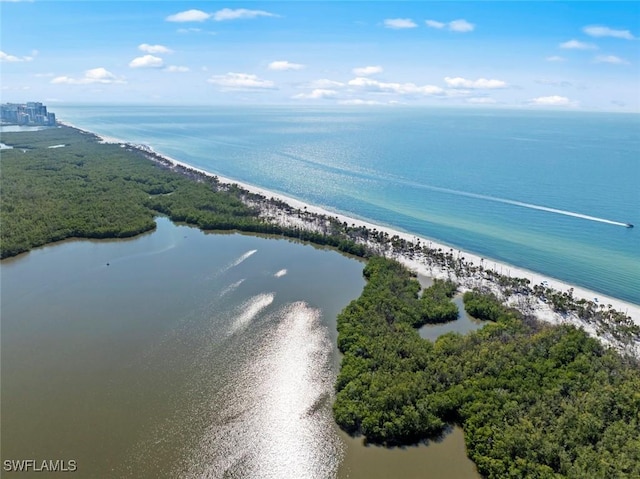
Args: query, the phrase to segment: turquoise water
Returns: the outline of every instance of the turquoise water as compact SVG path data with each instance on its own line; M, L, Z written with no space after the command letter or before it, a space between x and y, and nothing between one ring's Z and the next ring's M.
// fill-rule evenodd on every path
M640 116L598 113L485 110L387 108L203 107L57 106L58 118L95 132L133 142L148 144L158 151L214 173L259 186L354 216L431 238L488 257L523 267L640 305ZM624 228L623 223L637 224L637 228Z

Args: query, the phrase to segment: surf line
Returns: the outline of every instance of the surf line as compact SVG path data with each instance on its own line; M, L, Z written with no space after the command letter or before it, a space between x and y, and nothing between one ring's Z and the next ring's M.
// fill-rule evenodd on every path
M484 195L428 185L420 185L421 187L432 190L462 196L496 202L516 206L568 216L607 224L629 228L633 228L632 224L607 219L570 211L564 210L523 202Z

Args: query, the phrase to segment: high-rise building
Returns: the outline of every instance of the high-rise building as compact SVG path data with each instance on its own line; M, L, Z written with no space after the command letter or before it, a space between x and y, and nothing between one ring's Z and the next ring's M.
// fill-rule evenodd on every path
M47 107L40 102L28 102L24 104L7 103L0 106L0 117L3 123L31 126L56 126L56 121L55 114L47 111Z

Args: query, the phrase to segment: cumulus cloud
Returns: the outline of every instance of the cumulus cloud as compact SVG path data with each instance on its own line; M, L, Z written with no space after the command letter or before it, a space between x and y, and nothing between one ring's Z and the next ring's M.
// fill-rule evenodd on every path
M404 95L434 95L443 94L444 90L442 88L432 85L427 85L419 86L413 83L393 83L381 82L370 78L362 77L357 77L348 82L349 86L368 91L384 93L394 93Z
M225 8L214 13L213 18L217 21L223 21L241 19L251 19L259 17L278 17L278 15L266 11L260 10L251 10L242 8L240 9L233 9Z
M392 29L406 29L415 28L418 26L413 20L406 18L407 19L398 18L394 19L384 19L384 27Z
M329 89L315 89L308 93L300 93L292 97L295 99L323 99L335 97L338 93L337 91Z
M13 55L8 54L2 51L0 51L0 62L28 62L33 60L33 57L29 56L18 57Z
M445 23L433 20L426 20L425 23L428 27L432 28L441 29L445 27L446 25Z
M262 79L255 75L251 74L230 72L225 75L215 75L208 79L208 82L222 87L223 91L234 90L258 90L275 89L275 83L272 81Z
M173 22L201 22L206 20L210 18L211 14L205 12L200 10L194 9L181 12L166 17L166 21Z
M152 45L144 43L138 46L138 49L143 52L151 54L167 54L172 53L172 50L162 45Z
M172 73L178 73L191 71L188 67L184 66L179 66L171 65L166 67L163 71L169 72Z
M463 19L460 19L449 22L448 26L449 30L456 32L469 32L475 30L475 25Z
M282 71L299 70L303 69L306 65L291 62L287 61L274 61L268 64L268 70Z
M574 104L569 98L562 96L554 95L552 96L546 96L534 98L528 101L529 103L534 105L551 106L570 106Z
M455 32L463 33L472 31L475 29L475 25L471 23L464 19L453 20L453 21L447 23L429 19L425 21L426 26L430 28L440 29L444 29L445 27L449 30Z
M160 68L164 66L164 62L162 58L151 55L143 55L145 56L135 58L129 63L129 67L134 68Z
M475 80L466 79L461 77L445 77L445 82L449 88L488 89L507 88L508 84L502 80L479 78Z
M568 49L589 50L598 49L595 45L588 43L578 41L574 39L559 44L559 48Z
M346 85L344 83L328 79L318 79L310 82L309 87L314 89L318 88L319 89L327 88L332 89L343 87Z
M621 65L628 65L629 63L628 61L619 57L612 55L600 55L595 57L594 61L597 63L605 63Z
M75 78L66 76L59 76L52 79L50 83L55 84L102 84L127 83L122 79L117 77L103 67L99 67L92 69L86 70L83 77L79 78Z
M546 57L546 59L544 60L551 62L562 62L566 60L565 58L560 56L555 55L553 56Z
M359 67L355 68L352 70L354 74L360 77L363 76L373 75L374 74L381 73L383 70L382 66L376 65L378 66L371 66Z
M632 33L628 30L619 30L608 28L610 27L595 25L587 26L583 27L583 32L593 37L611 37L623 39L632 40L635 38Z

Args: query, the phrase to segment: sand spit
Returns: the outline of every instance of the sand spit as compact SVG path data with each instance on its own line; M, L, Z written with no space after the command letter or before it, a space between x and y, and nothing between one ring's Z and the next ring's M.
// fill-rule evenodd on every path
M93 134L105 143L117 143L126 148L142 152L149 159L195 179L214 179L223 189L234 185L247 192L242 198L247 204L258 209L262 218L283 227L328 234L336 231L336 226L354 242L364 245L372 253L393 257L416 273L435 278L448 278L457 281L462 292L476 288L491 291L506 303L537 319L554 324L571 324L583 329L606 345L626 354L640 357L640 306L611 297L521 268L468 252L425 238L344 215L251 185L216 175L156 152L150 146L132 144L81 130L86 133Z

